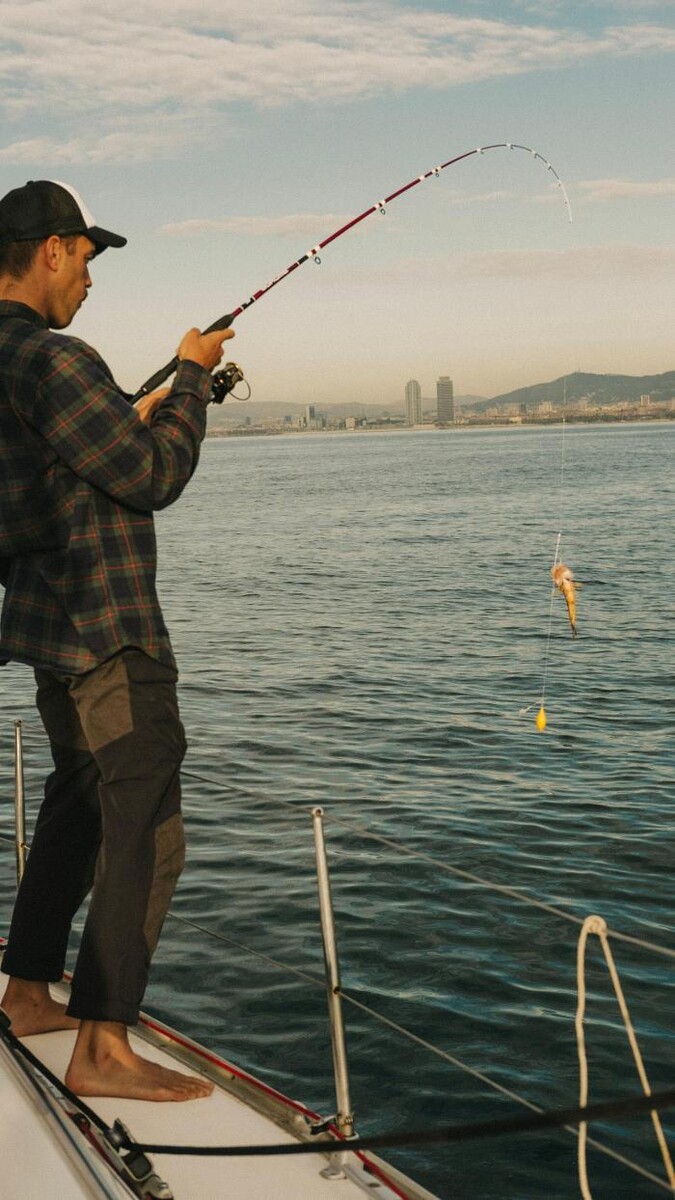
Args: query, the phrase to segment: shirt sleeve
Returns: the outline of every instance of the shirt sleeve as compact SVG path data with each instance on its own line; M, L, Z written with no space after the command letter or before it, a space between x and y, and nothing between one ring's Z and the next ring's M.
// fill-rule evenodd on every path
M124 505L141 512L165 508L177 499L196 468L206 425L206 408L211 386L211 376L202 366L186 360L179 364L171 392L156 411L150 426L145 425L113 380L105 363L92 348L74 338L63 338L50 353L28 412L23 414L56 454L76 475Z

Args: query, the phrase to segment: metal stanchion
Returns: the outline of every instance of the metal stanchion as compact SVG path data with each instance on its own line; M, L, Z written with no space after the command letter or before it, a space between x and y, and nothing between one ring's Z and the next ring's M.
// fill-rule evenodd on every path
M25 802L23 756L22 727L22 720L15 720L15 835L17 888L21 881L25 869L26 857L25 820Z
M318 890L325 966L337 1109L335 1123L342 1134L348 1138L354 1136L354 1119L351 1106L346 1048L340 989L339 965L329 876L323 831L323 808L317 807L312 810L316 856ZM332 1157L331 1166L321 1173L329 1178L343 1178L342 1164L345 1154L338 1153Z

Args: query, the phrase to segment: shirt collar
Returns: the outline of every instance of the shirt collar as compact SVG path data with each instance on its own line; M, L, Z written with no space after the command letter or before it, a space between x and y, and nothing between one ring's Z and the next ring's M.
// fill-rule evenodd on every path
M39 327L47 329L49 328L47 321L35 310L29 306L20 302L12 301L4 301L0 300L0 318L5 317L17 317L29 321Z

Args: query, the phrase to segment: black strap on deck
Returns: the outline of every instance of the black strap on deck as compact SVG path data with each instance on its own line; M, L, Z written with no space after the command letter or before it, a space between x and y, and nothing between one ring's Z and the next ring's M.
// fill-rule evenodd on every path
M613 1117L626 1117L675 1106L675 1088L649 1095L644 1095L597 1103L583 1107L575 1106L525 1116L435 1128L416 1129L340 1140L303 1143L237 1146L185 1146L137 1143L134 1147L144 1153L234 1157L347 1152L409 1146L447 1143L532 1132Z

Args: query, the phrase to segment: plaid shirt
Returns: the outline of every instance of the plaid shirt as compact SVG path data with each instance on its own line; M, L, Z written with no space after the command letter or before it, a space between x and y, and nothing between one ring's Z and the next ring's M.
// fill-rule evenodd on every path
M146 427L115 384L107 366L91 348L79 340L50 331L42 316L22 303L0 302L0 578L6 589L0 624L0 661L14 660L76 674L85 672L129 645L169 665L176 665L156 594L156 544L152 512L176 501L197 466L212 378L206 370L188 360L179 365L173 387Z

